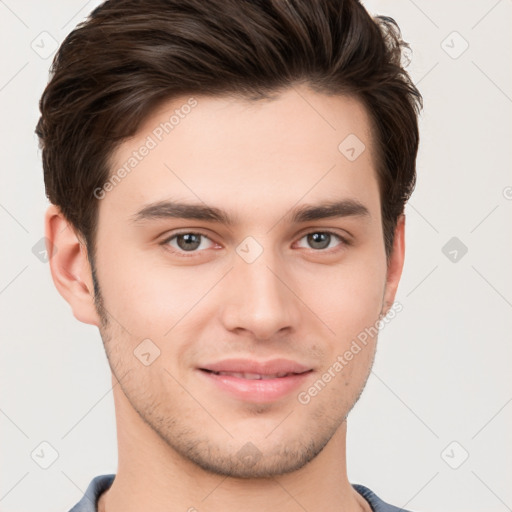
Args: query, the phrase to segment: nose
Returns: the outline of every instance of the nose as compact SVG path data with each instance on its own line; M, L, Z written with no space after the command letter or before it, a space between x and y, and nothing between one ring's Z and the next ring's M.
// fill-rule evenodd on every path
M221 309L221 318L225 328L230 331L241 333L246 332L256 339L261 340L268 340L277 336L296 331L300 318L302 304L294 289L293 276L285 270L283 262L273 255L271 250L265 250L254 262L248 262L242 258L236 257L233 269L229 273L223 287L221 301L223 305Z

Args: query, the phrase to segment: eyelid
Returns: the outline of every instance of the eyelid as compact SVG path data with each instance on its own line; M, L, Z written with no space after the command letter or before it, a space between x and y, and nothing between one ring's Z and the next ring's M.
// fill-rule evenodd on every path
M330 254L337 251L341 250L345 247L352 245L352 240L350 236L343 235L338 232L331 229L310 229L299 236L297 241L299 241L310 234L317 233L327 234L336 237L340 242L337 247L332 247L328 249L321 249L305 248L310 252L321 254Z
M350 246L352 243L351 234L343 235L333 229L311 228L306 228L308 229L297 236L297 241L299 241L309 234L318 233L328 234L334 236L340 240L342 246ZM161 242L158 244L169 247L168 243L179 235L190 234L199 235L210 240L213 244L217 244L211 237L200 229L189 228L176 231L174 231ZM190 257L205 252L205 249L198 251L191 251L189 252L172 248L167 248L171 253L181 255L179 256ZM335 248L325 249L317 249L309 248L308 250L318 254L335 252L340 249Z
M297 236L301 238L309 234L316 233L325 233L336 236L346 243L352 243L353 237L348 231L334 228L330 227L322 228L311 227L307 228Z
M211 237L200 229L190 228L191 229L186 229L174 231L169 235L164 238L159 244L165 248L169 251L174 254L178 254L186 257L195 255L204 252L205 250L198 251L194 251L186 252L188 251L179 250L169 246L169 242L180 235L190 234L199 235L207 239L214 244L216 243Z

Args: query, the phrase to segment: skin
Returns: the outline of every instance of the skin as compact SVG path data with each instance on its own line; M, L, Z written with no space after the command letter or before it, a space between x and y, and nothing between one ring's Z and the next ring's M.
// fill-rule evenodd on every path
M95 308L91 269L83 243L53 204L46 213L46 236L58 250L49 259L54 282L79 321L99 327L112 372L118 441L118 472L112 487L100 497L99 510L109 512L162 511L351 511L370 510L369 504L349 485L346 469L346 418L362 392L373 363L377 335L307 404L300 404L296 395L319 379L362 331L375 323L392 306L403 267L405 217L399 217L391 257L387 263L382 230L381 208L369 118L361 103L349 97L320 95L304 87L286 90L271 100L250 101L228 97L195 96L198 105L115 187L99 202L96 266L104 309ZM279 356L305 364L313 369L300 389L272 403L254 403L229 396L198 374L197 366L231 357L252 358L262 362ZM229 227L218 222L172 218L134 223L129 219L148 203L167 199L205 203L228 211L238 222ZM337 199L356 199L368 208L370 215L330 218L292 225L285 216L294 207ZM121 166L162 121L189 99L175 98L148 117L134 138L124 141L112 156L112 170ZM337 148L348 134L356 134L367 149L352 163ZM147 337L160 349L160 355L147 367L133 354L136 347ZM200 246L188 252L178 239L161 244L178 230L205 234ZM264 250L254 262L248 264L235 250L250 235ZM305 235L330 231L352 240L349 246L333 235L320 249ZM255 457L241 457L249 445Z

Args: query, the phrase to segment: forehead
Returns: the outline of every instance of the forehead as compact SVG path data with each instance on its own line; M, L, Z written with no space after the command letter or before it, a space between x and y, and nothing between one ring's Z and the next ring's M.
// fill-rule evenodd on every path
M250 100L231 97L183 96L164 103L145 120L134 137L123 142L111 158L111 174L120 174L100 205L100 209L112 209L127 216L132 215L146 204L171 197L203 202L212 206L244 209L257 204L260 211L276 210L276 203L288 208L302 201L310 202L318 198L333 200L342 197L354 197L363 202L378 202L378 185L374 162L374 150L369 117L359 100L344 96L325 96L303 87L290 89L269 100Z

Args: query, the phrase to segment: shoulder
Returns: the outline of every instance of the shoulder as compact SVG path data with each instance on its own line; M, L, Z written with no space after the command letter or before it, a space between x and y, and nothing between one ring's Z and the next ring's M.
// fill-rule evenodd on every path
M362 496L366 499L372 508L373 512L412 512L403 508L397 507L389 504L385 502L380 498L370 489L362 485L358 484L352 484L352 487Z
M81 499L69 512L97 512L97 503L99 496L111 486L115 478L115 474L107 474L105 475L100 475L93 478L86 490L84 495Z

